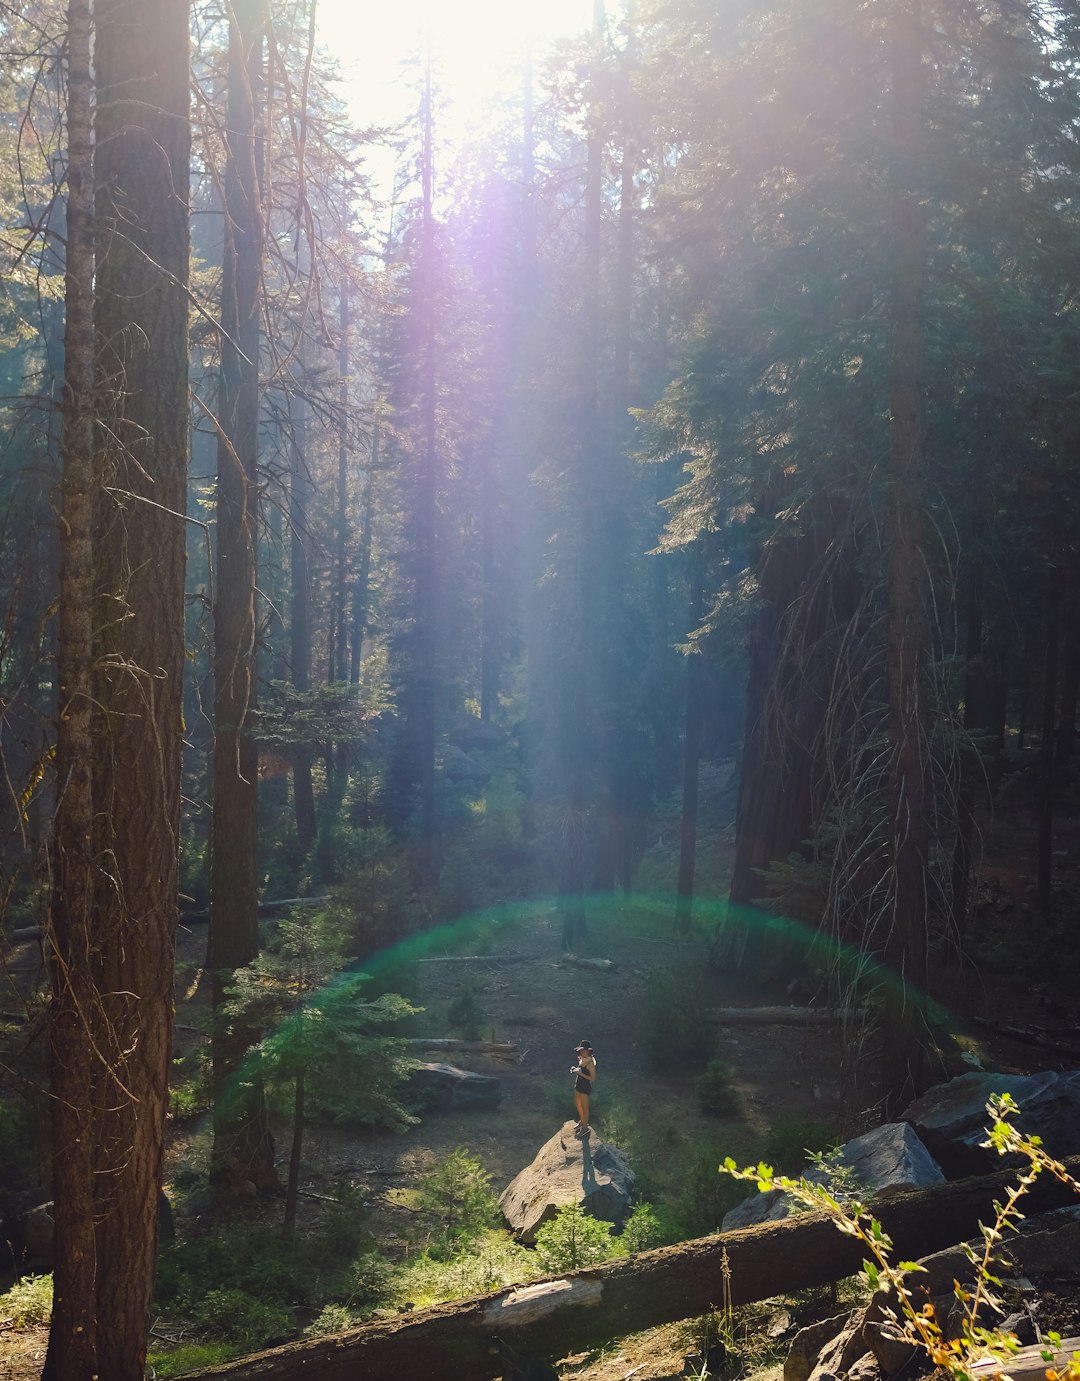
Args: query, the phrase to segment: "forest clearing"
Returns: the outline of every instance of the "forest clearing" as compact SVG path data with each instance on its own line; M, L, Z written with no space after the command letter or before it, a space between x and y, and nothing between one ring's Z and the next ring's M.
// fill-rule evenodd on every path
M1076 1161L1080 1146L1079 468L1080 10L1069 0L464 0L369 8L328 0L0 0L0 1381L130 1381L202 1374L264 1381L312 1372L458 1381L720 1377L725 1381L888 1381L930 1371L984 1381L998 1358L1027 1378L1078 1375Z

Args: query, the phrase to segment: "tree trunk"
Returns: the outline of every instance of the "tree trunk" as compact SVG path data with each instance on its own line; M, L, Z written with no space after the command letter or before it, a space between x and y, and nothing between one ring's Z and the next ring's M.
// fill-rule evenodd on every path
M904 0L895 6L891 38L893 166L891 204L894 262L890 474L886 519L888 609L886 666L889 706L891 820L890 884L883 957L891 973L884 992L882 1088L886 1116L893 1116L925 1082L924 1030L917 1000L925 989L927 966L928 817L930 808L927 666L930 642L925 583L925 432L922 411L923 327L925 288L925 215L918 185L923 93L921 38L921 0Z
M287 1237L294 1233L299 1193L299 1180L304 1132L305 1100L305 1075L302 1068L296 1075L294 1090L293 1125L285 1203L283 1230Z
M422 881L430 886L436 875L435 763L437 679L436 635L438 600L438 537L437 339L434 283L435 273L435 232L433 206L434 104L430 46L426 56L423 116L421 256L421 278L423 298L421 404L423 439L415 496L414 530L415 536L415 679L412 733L417 760L419 784L419 870Z
M1080 698L1080 602L1075 589L1078 572L1074 566L1073 587L1066 604L1065 649L1056 743L1056 760L1058 768L1065 768L1071 764L1075 748L1077 711Z
M686 689L683 784L680 829L680 846L675 923L677 938L689 934L692 915L695 875L697 827L698 823L698 777L701 742L702 710L702 654L698 648L686 656ZM693 633L701 621L704 569L704 553L700 546L692 555L689 614L691 626L689 632Z
M220 1013L232 973L257 956L257 749L247 724L254 705L256 662L257 437L259 404L259 288L265 231L259 177L260 109L266 0L234 0L230 18L225 190L225 243L223 263L218 421L217 568L214 612L215 730L210 944L215 1018L213 1037L214 1132L211 1174L214 1183L254 1182L259 1189L276 1184L261 1084L255 1069L241 1069L259 1033L236 1026L227 1029Z
M46 1368L49 1378L106 1376L117 1381L142 1381L156 1250L172 1025L172 976L177 900L184 615L185 515L188 442L187 346L188 200L190 150L187 0L162 0L134 8L125 0L97 0L94 53L98 91L95 169L96 257L94 319L97 341L97 470L93 501L94 674L93 855L96 875L92 931L70 932L53 953L56 973L69 959L83 967L78 1030L62 995L60 1036L79 1036L86 1048L83 1085L69 1121L60 1113L58 1157L72 1157L59 1179L58 1242L62 1302ZM85 12L74 16L73 76L78 110L87 86ZM85 444L85 359L76 345L72 447ZM85 249L85 161L76 180L75 258ZM85 1313L88 1287L94 1290L96 1317L89 1342L71 1334L72 1312ZM88 281L82 282L70 326L85 345ZM78 876L64 879L65 906L87 907ZM85 496L73 495L77 533L85 520ZM69 656L87 629L68 627ZM73 1203L62 1202L89 1169L93 1184L77 1186ZM86 1132L89 1145L70 1141L71 1132ZM76 773L76 802L87 789Z
M289 490L290 569L290 665L292 685L301 693L309 691L311 686L310 585L308 553L310 540L308 502L311 486L307 455L307 401L298 395L293 405ZM311 849L316 834L316 818L312 774L312 747L306 743L292 748L294 814L299 841L305 852Z
M334 1337L295 1343L192 1375L242 1381L289 1381L304 1373L333 1381L362 1376L365 1381L396 1381L406 1372L410 1381L489 1381L497 1367L490 1352L492 1336L507 1339L518 1355L553 1359L647 1327L703 1314L719 1306L730 1289L730 1303L736 1306L844 1279L859 1271L866 1250L823 1215L812 1213L645 1252L549 1281L416 1311L401 1319L366 1324ZM919 1190L898 1191L873 1205L874 1213L893 1242L895 1259L915 1259L973 1237L1012 1177L1000 1174ZM1024 1201L1025 1213L1050 1209L1074 1202L1069 1188L1044 1176Z
M57 802L52 850L52 901L45 941L51 987L50 1068L53 1219L57 1245L49 1344L44 1373L46 1381L85 1381L97 1372L94 1207L93 1121L88 1100L97 1023L97 998L90 961L94 946L93 767L93 525L94 373L93 298L94 270L93 102L89 0L71 0L68 7L67 212L65 294L63 463L58 657Z
M1059 570L1052 566L1047 574L1045 653L1039 776L1040 780L1037 879L1036 896L1039 905L1044 911L1050 907L1052 878L1054 769L1055 765L1054 738L1058 661L1060 586Z
M974 809L979 762L974 752L965 747L959 768L960 777L957 794L957 817L952 869L952 923L948 938L948 947L954 959L959 959L962 942L967 929L974 820ZM981 560L972 559L968 573L968 595L964 687L964 730L969 734L983 727L981 723L983 664L982 594L983 572Z

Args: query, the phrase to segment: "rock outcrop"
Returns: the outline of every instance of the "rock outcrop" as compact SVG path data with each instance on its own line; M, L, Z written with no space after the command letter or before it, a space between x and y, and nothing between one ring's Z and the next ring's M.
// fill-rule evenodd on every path
M1062 1073L1046 1072L1025 1076L977 1072L965 1074L928 1090L907 1108L903 1115L952 1178L988 1172L998 1160L995 1153L979 1145L985 1140L988 1117L986 1106L991 1094L1008 1092L1021 1109L1015 1123L1024 1133L1041 1135L1047 1152L1059 1158L1074 1154L1080 1143L1080 1071Z
M418 1094L427 1111L446 1112L470 1109L490 1109L498 1106L502 1097L502 1085L498 1077L482 1075L443 1063L422 1063L409 1075L408 1086L411 1092Z
M945 1175L908 1123L888 1123L839 1147L838 1163L853 1174L861 1197L892 1187L927 1187L944 1181ZM787 1196L778 1190L748 1198L725 1215L721 1227L725 1231L787 1217L798 1206ZM821 1173L813 1169L806 1177L813 1181L821 1181Z
M576 1136L573 1122L567 1122L539 1151L533 1161L515 1177L500 1198L500 1207L518 1241L531 1245L537 1230L564 1205L577 1203L591 1216L621 1226L630 1211L634 1188L634 1176L624 1152L602 1142L594 1132L585 1137Z

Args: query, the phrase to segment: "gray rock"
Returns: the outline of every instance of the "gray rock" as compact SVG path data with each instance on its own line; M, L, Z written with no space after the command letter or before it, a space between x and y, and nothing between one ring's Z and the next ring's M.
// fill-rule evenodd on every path
M851 1310L808 1325L797 1332L792 1341L783 1368L783 1381L806 1381L816 1366L823 1348L839 1335L850 1322L852 1317Z
M925 1187L944 1182L945 1175L924 1144L906 1122L885 1124L845 1144L841 1149L840 1161L854 1173L860 1187L872 1193L894 1187Z
M1009 1092L1021 1109L1015 1124L1025 1133L1041 1135L1049 1154L1060 1157L1072 1154L1080 1143L1080 1072L1045 1072L1029 1076L971 1072L930 1089L908 1107L903 1115L951 1177L987 1172L998 1164L997 1154L981 1146L989 1119L985 1106L992 1093Z
M467 753L476 750L494 749L502 746L507 740L507 736L503 730L489 721L483 721L472 716L467 716L456 725L450 736L452 743Z
M500 1197L500 1207L517 1239L527 1245L533 1242L538 1229L566 1204L577 1203L592 1216L620 1227L630 1212L636 1181L624 1152L604 1143L592 1132L587 1138L575 1136L573 1122L567 1122L539 1151L533 1161L515 1177Z
M24 1254L23 1266L38 1269L51 1269L53 1265L53 1236L54 1232L53 1203L49 1201L28 1210L22 1217L20 1221Z
M408 1087L411 1092L418 1093L428 1111L447 1112L469 1109L487 1109L497 1107L502 1097L501 1081L496 1077L477 1074L451 1065L439 1063L421 1063L409 1076Z
M945 1175L908 1124L902 1122L885 1124L839 1147L839 1163L854 1173L861 1194L869 1195L892 1187L923 1187L943 1182ZM782 1219L799 1210L799 1205L780 1191L774 1190L743 1201L723 1217L721 1231ZM805 1177L816 1183L823 1178L820 1172L813 1170Z
M839 1381L846 1376L853 1364L870 1351L864 1335L863 1311L859 1311L852 1316L852 1320L822 1351L807 1381Z
M487 782L491 775L490 770L456 746L448 745L442 750L442 765L445 776L451 781L481 784Z

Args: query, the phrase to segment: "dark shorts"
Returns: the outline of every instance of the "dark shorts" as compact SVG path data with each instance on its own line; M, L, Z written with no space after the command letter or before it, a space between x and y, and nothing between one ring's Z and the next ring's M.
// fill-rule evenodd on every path
M590 1080L582 1076L577 1076L575 1086L575 1092L582 1093L587 1095L591 1094L592 1084Z

